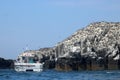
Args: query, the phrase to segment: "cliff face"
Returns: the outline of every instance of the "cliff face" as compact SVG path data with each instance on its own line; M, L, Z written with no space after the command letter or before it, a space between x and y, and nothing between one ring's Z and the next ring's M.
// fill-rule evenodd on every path
M114 56L114 60L117 60L119 54L117 54L117 50L119 53L120 41L120 23L110 22L95 22L97 23L93 23L87 26L87 27L76 32L71 36L62 42L58 44L57 43L57 47L61 47L62 45L63 50L59 51L61 52L57 54L59 55L58 58L60 55L66 57L68 56L69 58L70 56L71 51L72 53L79 52L81 55L86 56L90 56L94 58L99 57L100 57L99 55L107 56L112 57ZM102 54L104 53L99 54L99 51L104 51L102 50L106 50L106 53Z
M83 29L81 29L77 31L72 35L52 48L45 48L38 50L36 51L38 51L37 55L41 57L39 58L44 62L46 62L46 64L48 67L48 69L50 65L51 67L51 62L52 64L55 62L55 68L58 70L96 70L113 69L120 69L120 23L118 22L94 22L96 23L92 23ZM52 63L51 61L53 61L53 63Z
M118 22L96 22L87 26L86 28L79 30L65 40L58 44L57 43L56 49L57 53L56 54L58 55L59 59L58 58L56 69L61 70L67 70L65 69L71 70L75 69L80 70L96 70L113 69L120 69L120 34L120 23ZM64 60L63 58L64 56Z

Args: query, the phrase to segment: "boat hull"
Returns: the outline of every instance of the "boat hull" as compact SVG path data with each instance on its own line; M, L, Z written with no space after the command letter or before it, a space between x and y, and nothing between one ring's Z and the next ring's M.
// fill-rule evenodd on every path
M14 63L15 69L15 71L19 72L22 71L26 72L27 71L32 71L39 72L43 71L43 64L41 63Z

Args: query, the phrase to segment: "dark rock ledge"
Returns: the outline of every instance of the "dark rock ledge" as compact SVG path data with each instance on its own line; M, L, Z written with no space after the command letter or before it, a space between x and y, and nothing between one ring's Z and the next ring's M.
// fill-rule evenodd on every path
M13 69L14 68L14 64L13 60L9 59L7 60L3 58L0 58L0 69Z

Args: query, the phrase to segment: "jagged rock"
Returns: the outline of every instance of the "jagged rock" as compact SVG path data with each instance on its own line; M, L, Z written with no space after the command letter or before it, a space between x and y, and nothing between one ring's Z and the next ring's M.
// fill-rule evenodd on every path
M78 61L74 59L76 58L67 58L63 57L65 58L59 58L56 63L56 70L63 71L77 70L78 70L79 62L76 62Z
M12 60L5 60L4 58L0 58L0 69L13 69L14 67L14 61Z
M54 69L55 67L55 60L45 60L44 65L44 69Z
M94 22L96 23L92 23L85 28L77 31L73 35L61 42L57 44L57 47L64 45L63 49L60 50L64 50L61 52L65 52L63 57L70 57L68 58L74 57L73 54L78 53L83 57L85 58L83 63L79 65L82 66L80 67L84 66L84 69L89 70L96 70L113 69L120 69L120 51L120 23L118 22ZM60 65L59 68L57 69L60 69ZM64 62L65 66L67 63L65 64ZM59 55L60 51L58 54ZM70 53L73 52L72 54ZM57 48L56 50L58 50ZM59 65L58 63L57 65ZM77 67L79 67L78 65ZM59 56L58 57L59 59ZM87 57L89 58L86 58ZM66 60L67 62L67 59ZM65 63L65 60L64 61ZM71 62L72 64L72 61Z

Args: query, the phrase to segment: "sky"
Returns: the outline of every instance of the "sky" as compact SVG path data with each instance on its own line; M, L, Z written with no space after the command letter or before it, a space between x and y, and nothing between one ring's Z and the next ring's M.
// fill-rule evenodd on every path
M79 29L80 29L87 26L88 25L93 22L101 21L116 22L120 22L120 0L0 0L0 57L6 58L9 59L16 59L19 54L26 50L26 46L29 50L35 50L41 48L47 47L51 47L55 45L59 42L65 39Z

